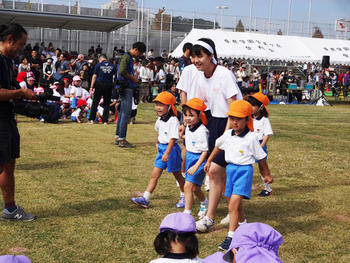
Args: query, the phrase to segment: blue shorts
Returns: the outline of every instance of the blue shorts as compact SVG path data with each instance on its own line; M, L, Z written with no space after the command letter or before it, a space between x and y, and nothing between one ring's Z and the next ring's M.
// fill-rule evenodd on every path
M252 185L253 175L253 166L251 165L236 165L231 163L226 166L226 180L225 195L226 197L230 197L233 195L238 195L242 196L246 199L250 199Z
M167 162L162 162L162 157L168 146L168 144L164 144L158 143L158 153L156 157L154 162L154 166L163 170L167 168L168 172L177 172L181 171L181 165L182 161L181 154L181 149L177 143L174 146L171 151L169 155L169 158Z
M193 175L189 175L186 171L190 168L197 162L201 155L201 153L198 153L186 152L186 159L185 163L186 175L185 180L192 183L197 185L200 187L201 187L204 177L205 177L204 166L205 165L206 161L204 161Z
M75 116L71 116L71 120L74 122L77 122L77 118Z

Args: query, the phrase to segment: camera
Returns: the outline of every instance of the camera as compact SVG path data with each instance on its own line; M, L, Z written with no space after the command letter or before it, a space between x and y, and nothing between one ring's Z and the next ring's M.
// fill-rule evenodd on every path
M43 118L47 122L53 123L57 123L61 115L60 110L61 112L59 105L55 102L60 100L60 97L55 96L45 93L36 96L36 101L20 100L14 100L15 109L15 113L26 116L32 118Z

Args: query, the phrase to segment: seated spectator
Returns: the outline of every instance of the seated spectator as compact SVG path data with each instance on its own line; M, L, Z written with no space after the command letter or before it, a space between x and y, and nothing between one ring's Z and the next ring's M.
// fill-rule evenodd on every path
M154 246L157 253L163 257L152 261L149 263L184 262L193 263L197 262L201 262L197 256L199 252L198 247L198 240L195 234L196 230L196 224L194 219L191 215L179 212L167 215L160 224L159 233L154 241Z
M230 246L226 253L218 252L207 257L203 261L203 263L228 263L226 262L234 263L284 263L278 256L278 248L284 242L282 235L270 226L262 223L247 223L238 227L235 232Z
M56 71L56 70L53 64L53 59L51 58L47 58L45 63L43 63L43 73L41 81L41 83L47 87L48 85L53 83L54 81L53 76Z
M20 63L18 67L18 71L19 73L24 71L25 72L29 72L30 70L30 64L29 64L27 59L26 57L22 57L20 60Z
M26 87L26 81L25 81L27 77L27 72L25 71L21 71L23 72L19 72L17 75L16 80L18 83L20 87L25 89Z

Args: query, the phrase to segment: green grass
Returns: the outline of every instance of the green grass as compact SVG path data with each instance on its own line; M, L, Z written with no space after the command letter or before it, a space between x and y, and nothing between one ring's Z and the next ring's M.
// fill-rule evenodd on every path
M113 145L115 126L77 124L66 121L58 125L40 123L36 120L19 117L19 127L21 135L21 156L16 165L16 202L39 217L36 221L29 223L0 222L0 254L10 253L14 248L25 248L25 254L35 262L147 262L157 257L152 245L162 218L169 213L179 211L174 207L179 194L172 175L164 173L152 198L150 209L141 209L133 205L128 199L138 191L144 191L152 168L156 150L154 144L156 136L154 129L155 114L152 105L141 104L138 109L137 124L128 127L128 139L137 145L137 149L120 149ZM284 262L350 262L350 208L349 204L350 192L349 164L350 160L350 108L348 104L337 104L332 107L285 105L270 105L271 121L275 134L270 141L268 162L275 180L273 186L274 194L268 198L258 198L254 196L261 190L261 181L257 173L254 179L255 190L252 199L244 202L244 208L249 222L263 222L271 225L283 234L285 242L280 248L280 255ZM201 258L217 251L217 247L226 235L227 229L218 227L216 231L208 234L198 234ZM217 222L226 215L226 206L224 198L217 209ZM196 202L194 212L199 208Z

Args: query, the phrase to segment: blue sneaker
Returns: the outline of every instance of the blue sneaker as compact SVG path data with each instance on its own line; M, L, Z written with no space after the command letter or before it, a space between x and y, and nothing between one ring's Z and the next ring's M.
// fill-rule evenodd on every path
M133 203L144 208L148 208L149 206L149 201L147 201L143 196L141 197L132 197L131 200Z
M180 197L180 198L177 204L176 205L177 208L184 208L185 206L185 197Z
M224 250L224 251L228 250L231 244L232 240L232 238L227 236L222 244L218 247L220 250Z

